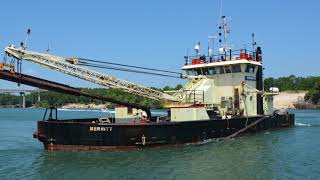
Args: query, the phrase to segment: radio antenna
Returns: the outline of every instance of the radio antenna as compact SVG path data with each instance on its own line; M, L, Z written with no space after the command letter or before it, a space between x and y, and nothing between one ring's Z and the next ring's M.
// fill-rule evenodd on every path
M47 48L46 52L49 52L51 49L50 43L49 42Z
M208 56L213 57L214 53L214 39L218 37L213 33L212 34L208 36Z
M31 29L28 29L27 31L27 35L25 39L24 46L24 47L22 48L27 49L27 45L28 39L31 33Z
M223 0L221 0L220 3L220 19L222 16L223 4Z
M253 54L252 54L254 59L258 58L256 57L255 56L255 45L257 44L255 39L255 35L256 34L252 33L252 43L253 51L252 49Z
M255 45L257 44L255 40L255 35L256 34L252 33L252 40L253 52L255 51Z

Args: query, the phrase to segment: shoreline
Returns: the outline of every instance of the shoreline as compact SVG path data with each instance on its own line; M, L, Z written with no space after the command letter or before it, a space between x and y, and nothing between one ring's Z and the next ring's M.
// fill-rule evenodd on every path
M297 104L299 102L305 103L304 98L307 92L308 91L285 91L281 92L277 95L274 96L273 104L275 109L287 108L290 109L296 109L295 104Z
M308 91L284 91L279 93L279 94L274 96L274 100L273 103L274 109L283 109L281 108L290 109L315 109L320 106L314 105L304 101L304 98L307 92ZM64 105L57 107L59 108L74 109L106 109L110 103L98 104L91 103L87 104L75 103L69 103ZM17 105L14 105L10 106L0 106L0 108L19 108L19 106ZM29 108L35 108L35 106L29 106L31 107L26 107Z
M107 108L107 105L109 104L92 104L94 103L88 104L83 104L73 103L69 103L71 104L67 104L60 107L59 108L75 109L103 109Z

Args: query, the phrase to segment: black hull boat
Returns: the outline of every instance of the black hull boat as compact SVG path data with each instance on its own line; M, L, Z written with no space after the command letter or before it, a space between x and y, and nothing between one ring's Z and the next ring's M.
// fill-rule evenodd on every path
M138 122L126 123L99 123L100 119L82 119L60 120L52 120L38 121L38 128L33 137L38 139L43 143L45 150L102 150L125 149L138 149L150 147L175 146L192 143L204 142L211 139L225 138L246 133L254 133L259 131L291 127L294 126L294 114L286 114L278 115L276 114L272 116L259 116L244 118L221 119L213 120L178 122L156 122L142 123Z
M294 125L294 115L288 113L284 110L274 111L273 102L274 96L279 95L279 89L275 87L263 87L263 67L262 48L256 44L254 33L252 36L252 50L244 49L235 49L228 39L230 32L227 16L222 16L218 31L213 34L218 34L219 44L214 43L215 35L209 35L207 53L203 54L200 41L194 47L194 55L187 54L184 58L185 62L182 68L185 74L178 72L114 63L91 59L58 56L26 50L25 46L17 47L10 45L5 48L6 56L14 58L9 65L6 60L0 64L0 78L24 84L77 96L83 96L113 103L121 106L115 108L114 118L57 120L57 111L54 107L50 109L49 117L42 121L38 121L38 128L34 136L42 142L46 150L93 150L130 149L161 146L168 146L202 142L211 139L220 138L229 139L247 133L265 130L290 127ZM145 103L126 101L115 96L100 96L84 92L70 86L30 76L22 75L21 70L21 60L31 62L98 85L119 90L134 95L154 100L169 114L165 117L153 117L150 105L142 105ZM88 68L90 67L109 69L169 77L186 79L186 83L181 87L175 90L163 91L120 79ZM17 68L12 64L17 59ZM14 70L18 68L18 73Z

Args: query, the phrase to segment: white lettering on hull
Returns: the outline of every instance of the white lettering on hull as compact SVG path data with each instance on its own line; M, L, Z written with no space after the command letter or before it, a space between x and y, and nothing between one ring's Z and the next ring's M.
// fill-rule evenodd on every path
M111 132L112 131L112 127L96 127L90 126L89 129L90 132Z

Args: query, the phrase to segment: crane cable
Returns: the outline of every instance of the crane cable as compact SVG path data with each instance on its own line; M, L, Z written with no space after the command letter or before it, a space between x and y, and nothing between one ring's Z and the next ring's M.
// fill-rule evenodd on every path
M172 71L157 69L153 68L149 68L138 66L129 65L117 63L110 62L104 61L94 60L92 59L78 58L79 60L79 62L91 62L100 63L113 65L127 67L139 69L141 69L155 71L163 72L167 73L176 74L180 75L182 73Z
M175 78L179 78L179 79L182 77L178 76L170 75L157 73L144 71L136 70L125 68L123 68L111 66L100 65L91 63L83 62L79 62L78 65L90 67L92 67L104 69L108 69L121 71L137 73L143 74L147 74L161 76Z
M149 68L138 66L128 65L124 64L116 63L109 62L96 60L90 59L78 58L79 60L77 64L82 66L95 67L95 68L108 69L121 71L137 73L143 74L147 74L161 76L175 78L179 78L179 80L182 76L182 73L165 70L157 69L153 68ZM168 73L175 74L179 74L179 76L177 76L166 74L154 72L152 72L137 70L136 69L142 69L151 71L155 71ZM136 68L134 69L125 68L119 67L114 67L116 66L121 66L125 67ZM108 64L113 65L115 66L101 65L104 64Z

